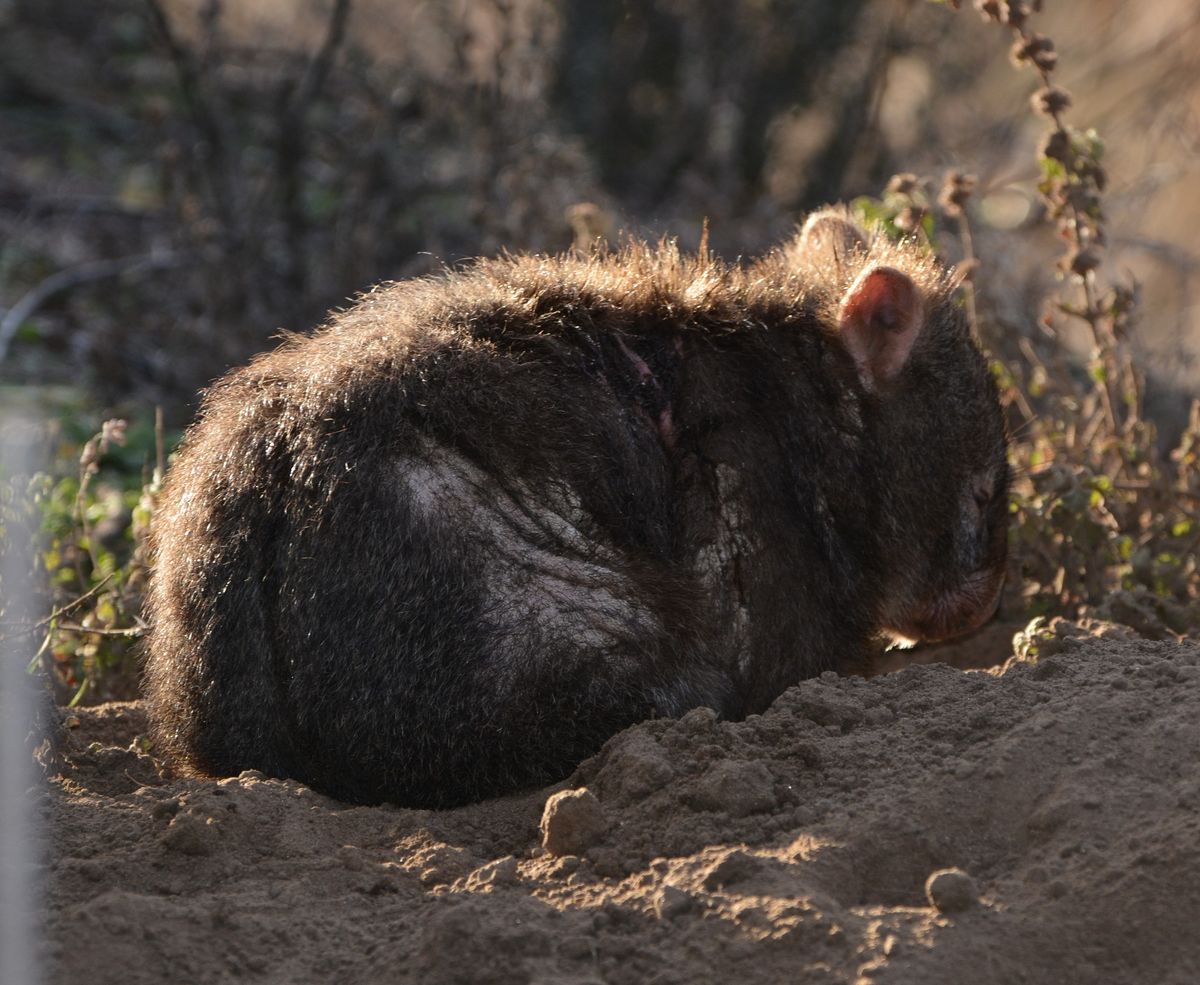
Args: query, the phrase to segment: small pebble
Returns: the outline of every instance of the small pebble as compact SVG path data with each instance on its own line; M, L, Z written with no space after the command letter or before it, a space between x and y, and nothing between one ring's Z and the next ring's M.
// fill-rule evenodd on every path
M366 867L366 863L361 853L355 846L345 845L336 850L335 857L340 864L349 871L363 871Z
M960 869L951 868L936 871L929 876L925 885L926 895L931 905L942 913L956 913L964 911L975 905L979 899L977 887L970 875Z
M553 855L580 855L601 838L607 829L607 820L602 806L595 796L585 788L557 792L547 799L540 827L544 850Z

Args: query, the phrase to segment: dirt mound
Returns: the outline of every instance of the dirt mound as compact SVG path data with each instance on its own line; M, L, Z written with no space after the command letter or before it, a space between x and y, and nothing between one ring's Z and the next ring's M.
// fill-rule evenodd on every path
M1200 646L1081 634L1070 627L1053 634L1052 655L1012 660L1003 673L964 672L935 664L869 680L826 676L791 689L764 715L725 724L704 709L627 729L560 787L446 812L344 806L292 783L250 773L220 782L169 777L145 750L143 713L135 703L81 711L38 807L50 836L45 955L51 982L142 983L247 980L279 982L548 983L840 982L853 983L1190 983L1200 980L1200 771ZM556 798L541 824L548 796L583 786L591 793Z

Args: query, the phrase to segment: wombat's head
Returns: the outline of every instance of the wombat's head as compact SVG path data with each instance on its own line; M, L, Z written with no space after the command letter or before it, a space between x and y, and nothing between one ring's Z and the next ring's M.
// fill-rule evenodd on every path
M1009 472L1006 453L1006 432L994 382L945 273L921 253L868 236L839 213L823 212L809 219L795 247L797 258L830 287L831 319L862 388L863 410L872 444L865 457L871 466L862 479L878 491L882 602L877 616L879 633L898 642L941 639L975 630L993 614L998 603L1006 565Z

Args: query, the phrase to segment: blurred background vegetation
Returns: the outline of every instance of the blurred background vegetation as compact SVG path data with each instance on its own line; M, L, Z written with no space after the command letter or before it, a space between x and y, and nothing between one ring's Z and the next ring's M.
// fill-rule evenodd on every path
M32 477L8 476L3 507L10 525L24 509L37 520L47 607L65 607L32 646L64 700L128 694L136 677L129 648L139 629L140 540L164 459L208 382L267 346L278 329L305 330L371 282L425 274L498 249L560 251L573 243L572 204L596 202L602 225L695 248L707 218L710 248L729 258L760 253L787 236L804 210L879 192L897 170L937 177L954 167L979 175L969 203L980 327L1013 407L1019 486L1010 618L1099 611L1120 589L1155 633L1185 633L1197 620L1196 422L1187 426L1200 372L1200 9L1193 0L1046 0L1036 28L1054 38L1061 58L1055 80L1072 92L1071 120L1105 137L1105 277L1134 291L1140 303L1118 339L1137 408L1115 421L1100 414L1094 337L1080 320L1053 315L1061 242L1045 219L1037 148L1046 126L1027 105L1038 79L1009 65L1008 39L972 12L918 0L368 0L0 0L0 381L9 407L31 407L52 421ZM953 264L965 255L959 224L940 222L935 246ZM124 436L99 430L114 415L131 421Z

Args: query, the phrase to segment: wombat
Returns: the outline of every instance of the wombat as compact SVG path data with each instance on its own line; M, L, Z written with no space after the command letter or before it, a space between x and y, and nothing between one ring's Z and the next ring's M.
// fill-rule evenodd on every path
M838 211L814 215L793 242L755 263L738 265L643 244L592 257L525 256L483 262L438 277L377 287L311 337L294 337L214 385L170 472L155 521L146 690L161 746L188 772L227 776L247 769L297 779L340 800L441 807L561 779L625 725L706 705L731 718L761 712L789 685L828 670L855 670L892 640L933 640L977 627L995 610L1006 560L1006 431L987 365L966 327L948 275L918 250L860 230Z

